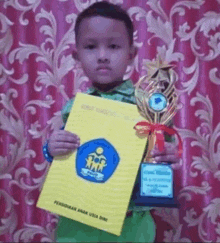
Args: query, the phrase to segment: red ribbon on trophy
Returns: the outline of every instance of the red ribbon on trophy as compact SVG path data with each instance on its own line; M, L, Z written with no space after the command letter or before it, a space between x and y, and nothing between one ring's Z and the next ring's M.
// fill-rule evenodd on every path
M180 157L182 153L182 141L180 136L178 132L173 128L171 128L165 125L157 123L152 123L145 121L139 121L134 127L134 128L140 136L141 135L149 135L153 136L155 142L158 146L159 151L163 151L164 147L164 140L165 142L163 131L170 135L177 135L179 143L178 148L178 153ZM155 144L150 145L153 147L154 145Z

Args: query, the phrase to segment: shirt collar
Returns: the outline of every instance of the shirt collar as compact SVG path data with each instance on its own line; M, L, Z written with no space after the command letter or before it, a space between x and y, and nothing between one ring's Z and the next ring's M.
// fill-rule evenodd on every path
M134 93L134 87L130 79L129 79L125 81L120 85L116 87L108 93L110 93L114 92L119 93L125 95L130 95ZM97 91L97 92L101 94L101 93L105 93L98 90L94 87L93 86L89 88L86 93L88 94L92 94Z

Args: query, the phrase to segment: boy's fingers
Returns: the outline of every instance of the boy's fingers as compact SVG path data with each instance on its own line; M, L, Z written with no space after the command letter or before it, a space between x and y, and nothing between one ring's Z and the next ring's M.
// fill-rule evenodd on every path
M80 145L80 143L78 142L73 143L63 142L56 142L54 145L54 146L56 149L60 148L67 149L74 149L79 147Z
M154 157L154 160L157 162L163 162L178 163L179 161L179 157L178 159L177 155L172 154L170 155L163 155Z
M70 135L70 134L65 135L61 134L60 134L56 136L55 141L58 142L64 141L67 142L71 142L69 143L75 142L80 140L78 136L73 134Z
M74 133L72 133L68 131L64 130L59 130L55 132L54 133L54 134L58 135L62 135L71 136L73 135L78 136Z
M160 151L156 145L151 151L151 156L164 155L169 154L173 154L177 153L178 149L177 146L173 145L175 144L169 143L166 142L163 150L164 151Z
M160 151L158 150L160 149L155 149L154 147L153 151L152 149L150 153L152 157L160 155L166 155L167 153L167 151L166 150Z
M69 135L70 136L74 135L77 136L76 134L65 130L60 130L61 134Z
M176 156L178 152L177 150L173 150L171 151L161 151L163 152L158 151L151 153L152 158L153 157L160 156L169 156L167 155L171 156L169 155Z
M57 149L54 155L54 156L61 155L65 155L71 152L70 151L69 149Z

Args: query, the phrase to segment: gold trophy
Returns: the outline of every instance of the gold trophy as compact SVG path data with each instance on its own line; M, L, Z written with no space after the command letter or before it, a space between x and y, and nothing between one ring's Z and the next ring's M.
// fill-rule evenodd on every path
M141 78L136 85L135 90L135 94L137 106L140 113L146 120L137 123L134 128L139 135L147 136L147 142L142 161L140 166L139 173L136 184L133 191L132 198L136 207L143 207L147 206L160 207L178 207L174 194L173 171L169 162L156 163L150 156L150 152L156 144L161 152L164 147L164 136L163 131L170 135L176 134L179 140L179 155L182 151L182 144L181 139L177 131L169 126L174 115L176 114L178 105L177 103L178 99L175 87L176 76L172 68L172 66L162 61L160 57L158 57L155 62L147 63L148 75Z

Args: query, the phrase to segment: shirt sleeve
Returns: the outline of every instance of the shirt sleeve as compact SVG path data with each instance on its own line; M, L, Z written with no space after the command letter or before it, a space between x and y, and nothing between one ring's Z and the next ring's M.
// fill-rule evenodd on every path
M74 99L72 99L68 101L67 102L64 106L61 111L62 117L64 124L67 122L68 117L73 105L74 101Z

